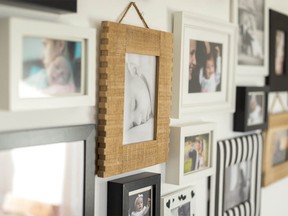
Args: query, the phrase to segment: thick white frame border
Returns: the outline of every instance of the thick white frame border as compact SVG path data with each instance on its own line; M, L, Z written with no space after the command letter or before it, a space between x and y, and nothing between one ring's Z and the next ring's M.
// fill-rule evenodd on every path
M92 28L71 26L57 23L30 20L21 18L9 17L0 20L0 29L1 33L0 44L0 63L1 67L0 72L0 84L1 88L0 95L0 109L13 111L20 110L27 110L53 108L75 107L82 106L95 106L96 96L96 30ZM51 97L47 98L19 98L19 81L22 74L22 40L23 36L47 37L68 40L79 40L84 41L85 50L83 60L85 64L85 89L85 94L83 95Z

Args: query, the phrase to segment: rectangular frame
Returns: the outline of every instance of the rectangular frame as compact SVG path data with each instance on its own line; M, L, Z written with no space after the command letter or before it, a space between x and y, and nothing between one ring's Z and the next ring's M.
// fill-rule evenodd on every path
M174 14L174 29L173 29L175 41L174 42L174 61L173 80L172 99L171 118L179 118L186 115L191 115L197 112L220 111L225 111L234 112L234 99L235 95L234 81L235 53L235 43L236 29L235 25L218 20L212 19L208 17L202 16L184 12L178 12ZM220 43L222 48L221 60L222 64L220 71L220 83L221 89L213 92L202 92L202 87L195 93L189 93L189 84L196 86L200 86L200 82L192 83L193 79L192 77L195 76L200 79L200 67L202 70L202 65L199 63L203 56L198 54L197 49L203 52L206 50L207 57L208 55L207 49L201 49L196 47L194 51L196 62L194 71L189 75L190 62L191 58L189 48L191 44L189 45L191 39L202 42L202 41L216 44ZM210 78L208 80L212 81Z
M233 130L235 131L239 131L243 132L248 131L259 129L263 130L267 128L268 124L268 95L269 89L266 85L266 87L247 87L239 86L236 90L236 110L234 114L234 121L233 126L234 124ZM252 93L262 93L264 98L264 103L260 106L260 105L256 107L255 113L258 112L262 112L263 122L261 123L256 123L252 125L248 125L249 113L249 94L251 94ZM256 108L261 106L261 110L260 110Z
M98 176L105 177L130 171L165 162L168 154L170 111L171 80L172 64L172 54L173 38L171 33L164 32L133 26L110 22L102 22L102 27L100 51L100 67L99 90L98 137L98 153L99 157L98 162ZM131 53L156 56L158 60L156 65L157 69L156 74L156 96L155 109L154 140L123 145L124 100L125 78L125 53Z
M96 48L95 40L96 34L95 29L89 28L70 26L62 24L52 23L47 22L21 19L11 17L13 18L4 18L0 20L0 27L2 36L0 42L1 49L0 54L2 57L0 60L1 65L0 82L2 90L0 94L1 99L0 104L0 109L7 110L30 110L35 109L58 108L84 106L95 106L95 90L96 92L95 81L96 77L95 72L95 46ZM22 60L23 60L22 48L24 36L31 36L64 40L81 41L83 44L83 57L84 69L83 74L84 78L83 82L84 88L83 94L67 95L55 96L46 98L21 98L19 94L19 89L23 68Z
M275 151L273 147L273 134L278 131L280 130L280 131L284 129L288 130L288 114L286 113L279 113L277 114L270 114L269 117L269 126L266 132L265 137L265 146L263 156L263 160L262 181L262 186L266 186L275 182L287 176L288 175L287 171L288 167L288 161L284 161L283 163L277 164L273 167L273 156Z
M236 216L234 215L242 216L246 215L257 216L260 214L260 202L261 180L262 146L263 148L263 138L261 133L254 133L252 134L234 138L223 140L217 141L217 166L216 183L215 210L215 216L222 216L226 215L231 216ZM224 210L225 191L224 187L226 183L225 182L225 177L226 169L234 165L238 165L242 162L246 162L251 160L251 173L252 175L251 180L251 184L249 192L249 200L241 203L225 211Z
M143 173L137 174L122 178L114 180L108 181L108 187L107 216L124 215L129 215L129 192L138 190L139 189L148 187L152 187L152 194L151 204L152 212L153 216L160 215L160 205L161 183L161 175L156 173L145 172Z
M51 144L58 143L67 142L84 141L84 173L83 180L84 178L83 193L84 197L83 202L83 216L94 216L94 204L95 182L95 149L96 148L95 141L96 134L95 125L81 125L77 126L63 127L54 128L40 129L20 131L2 132L0 134L0 151L2 150L17 149L15 148L34 146Z

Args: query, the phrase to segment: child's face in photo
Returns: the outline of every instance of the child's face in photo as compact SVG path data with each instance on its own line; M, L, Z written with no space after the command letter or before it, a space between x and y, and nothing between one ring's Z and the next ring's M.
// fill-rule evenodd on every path
M210 78L213 74L214 72L215 74L215 64L213 59L209 59L206 61L205 72L205 77L206 79L210 79Z
M49 67L47 69L48 81L49 85L66 85L72 72L72 68L68 61L62 56L58 56L54 61L50 63Z
M135 203L135 211L138 212L142 210L143 208L143 198L137 198L137 201Z
M63 41L59 41L50 39L44 39L43 42L42 59L42 61L45 67L47 68L54 59L61 54L64 48L64 43Z

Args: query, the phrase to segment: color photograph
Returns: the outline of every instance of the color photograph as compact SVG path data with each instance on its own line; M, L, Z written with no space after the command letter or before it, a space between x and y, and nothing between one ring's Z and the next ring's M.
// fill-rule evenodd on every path
M281 130L274 132L272 139L273 145L273 155L272 160L273 166L275 166L283 163L288 161L288 130L286 129L282 130Z
M275 37L275 75L280 76L284 74L285 60L285 32L281 30L277 30L275 34L276 34Z

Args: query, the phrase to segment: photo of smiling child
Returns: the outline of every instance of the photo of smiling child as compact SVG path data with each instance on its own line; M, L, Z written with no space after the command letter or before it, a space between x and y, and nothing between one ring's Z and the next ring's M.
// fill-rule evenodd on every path
M152 187L146 187L129 193L129 209L128 216L153 216L152 213L151 194L152 196Z

